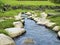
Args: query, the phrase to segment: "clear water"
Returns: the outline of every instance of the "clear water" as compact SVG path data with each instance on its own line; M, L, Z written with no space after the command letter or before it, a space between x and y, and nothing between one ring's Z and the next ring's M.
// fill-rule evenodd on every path
M38 25L32 20L25 18L25 24L24 28L25 28L27 32L25 34L14 39L16 43L16 45L21 45L21 44L25 37L26 38L33 38L36 43L36 45L60 45L60 40L57 39L57 34L53 31L49 29L48 29L44 26Z

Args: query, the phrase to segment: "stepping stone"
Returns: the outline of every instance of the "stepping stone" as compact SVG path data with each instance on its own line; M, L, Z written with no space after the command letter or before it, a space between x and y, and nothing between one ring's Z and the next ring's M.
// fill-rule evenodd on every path
M56 26L52 29L55 31L59 31L60 30L60 26Z
M22 22L20 21L16 21L18 22L13 22L13 25L17 28L22 28L23 26Z
M15 45L15 42L12 40L13 39L3 34L0 34L0 45Z
M21 35L27 31L23 29L25 28L7 28L5 29L9 34L9 36L13 38L18 36Z

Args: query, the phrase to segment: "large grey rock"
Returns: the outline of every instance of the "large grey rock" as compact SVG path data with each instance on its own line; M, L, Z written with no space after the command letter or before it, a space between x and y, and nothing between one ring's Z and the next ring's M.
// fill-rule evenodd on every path
M41 24L44 25L50 22L50 20L46 19L44 19L40 18L37 22L37 24Z
M60 26L56 26L52 29L55 31L59 31L60 30Z
M18 22L13 22L13 25L17 28L22 28L23 26L22 22L20 21L16 21Z
M13 38L23 34L25 32L24 28L6 28L8 29L4 29L9 33L9 36Z
M15 45L15 42L12 40L13 39L3 34L0 34L0 45Z

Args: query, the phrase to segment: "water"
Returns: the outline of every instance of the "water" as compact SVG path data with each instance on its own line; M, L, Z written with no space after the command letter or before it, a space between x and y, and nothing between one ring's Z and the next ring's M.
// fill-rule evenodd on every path
M20 36L19 37L14 39L16 43L16 45L21 45L22 41L26 38L30 38L34 39L34 40L36 43L36 45L60 45L60 40L57 39L57 34L53 31L49 29L48 29L44 26L38 25L32 20L25 18L25 26L24 27L26 30L27 31L24 35Z

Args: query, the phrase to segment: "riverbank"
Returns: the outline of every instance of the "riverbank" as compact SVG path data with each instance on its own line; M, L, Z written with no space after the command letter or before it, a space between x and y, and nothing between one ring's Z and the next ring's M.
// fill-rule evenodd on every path
M13 21L15 21L14 18L15 15L18 15L19 12L25 13L26 12L36 13L34 14L38 15L36 16L40 18L40 15L41 11L37 10L24 10L20 9L19 11L18 9L16 10L7 11L3 13L1 13L0 17L4 19L5 20L4 18L13 18L11 19L7 19L6 21L0 22L1 23L0 26L1 24L0 29L2 28L3 29L6 27L14 27L12 24ZM58 13L60 14L59 12L58 12L54 10L46 10L44 11L48 14L50 14L50 16L46 17L51 20L51 22L57 23L55 24L59 26L60 26L60 23L59 25L60 21L59 22L60 19L59 15L57 15ZM5 22L6 22L6 23L5 24ZM7 24L7 25L6 26L6 24ZM55 14L56 14L56 15L55 15Z

